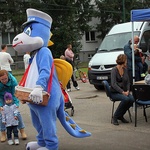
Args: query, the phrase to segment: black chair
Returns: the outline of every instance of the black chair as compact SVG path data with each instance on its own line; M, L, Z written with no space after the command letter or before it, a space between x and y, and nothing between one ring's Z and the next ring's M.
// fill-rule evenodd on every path
M113 103L112 109L111 120L111 124L112 122L114 111L114 106L116 101L120 101L118 100L112 99L111 94L110 87L109 83L105 80L104 79L103 83L105 91L107 96ZM131 122L132 122L131 114L129 109L128 108L129 117Z
M133 85L132 87L132 91L135 101L135 128L137 125L137 108L138 104L140 106L142 106L143 110L143 114L145 118L146 123L147 122L146 107L147 109L150 105L150 92L149 94L150 90L150 85Z

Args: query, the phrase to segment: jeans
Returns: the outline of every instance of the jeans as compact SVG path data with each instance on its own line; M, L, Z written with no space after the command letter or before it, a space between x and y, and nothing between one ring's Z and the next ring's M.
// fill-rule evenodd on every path
M74 72L71 77L72 83L73 81L73 86L76 87L78 86L78 84L75 78ZM67 85L67 89L71 89L71 88L70 79Z
M138 62L137 64L139 68L139 70L140 76L143 72L143 66L142 62Z
M18 116L19 125L18 123L18 129L22 129L26 127L25 126L23 122L22 117L19 111ZM2 123L2 115L0 111L0 131L5 131L6 129L5 124Z
M12 139L12 131L14 135L14 139L18 139L18 133L17 126L11 126L7 127L7 138L8 140Z
M115 99L117 101L121 101L118 106L118 107L115 112L114 114L114 118L122 118L128 109L133 105L134 101L134 99L132 95L130 94L127 96L124 95L120 93L111 93L112 100L113 99Z

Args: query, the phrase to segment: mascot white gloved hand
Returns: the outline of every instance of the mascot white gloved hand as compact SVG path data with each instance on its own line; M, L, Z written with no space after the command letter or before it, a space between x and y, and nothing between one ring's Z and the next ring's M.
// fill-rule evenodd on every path
M43 102L43 97L42 93L43 89L41 86L36 86L30 94L29 97L33 102L34 103L38 104Z

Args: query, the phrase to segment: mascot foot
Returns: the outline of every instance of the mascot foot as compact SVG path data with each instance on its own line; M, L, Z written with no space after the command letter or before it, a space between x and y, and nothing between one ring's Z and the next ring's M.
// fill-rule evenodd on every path
M36 150L40 148L42 148L44 148L39 145L38 144L36 141L34 142L29 142L26 146L26 150ZM43 150L44 150L45 149L43 149Z

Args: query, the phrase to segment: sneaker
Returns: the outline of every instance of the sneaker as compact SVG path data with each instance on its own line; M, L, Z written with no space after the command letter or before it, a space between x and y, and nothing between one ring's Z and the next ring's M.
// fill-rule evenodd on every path
M67 92L71 92L71 89L67 89Z
M143 73L142 72L141 77L145 77L145 74Z
M15 144L15 145L19 145L19 140L17 139L14 140Z
M81 90L80 89L78 86L74 88L77 90Z
M12 140L8 140L8 143L9 145L13 145L14 143Z

